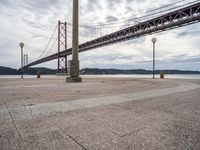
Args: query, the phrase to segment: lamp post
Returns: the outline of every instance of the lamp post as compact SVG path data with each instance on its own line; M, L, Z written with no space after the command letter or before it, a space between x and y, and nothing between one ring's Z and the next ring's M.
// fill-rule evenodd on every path
M21 79L23 79L23 51L24 43L22 42L19 44L21 48Z
M152 39L153 47L153 79L155 79L155 44L157 40L154 36Z

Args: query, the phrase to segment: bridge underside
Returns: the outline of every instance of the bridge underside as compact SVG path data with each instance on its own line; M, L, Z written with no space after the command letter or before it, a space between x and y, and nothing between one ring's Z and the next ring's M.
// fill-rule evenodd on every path
M154 33L158 33L159 32L176 28L187 25L196 23L200 21L200 2L197 3L186 7L155 18L124 29L118 31L107 35L87 42L79 45L79 52L83 52L89 50L117 43L137 38ZM58 58L58 53L57 53L41 59L24 66L24 68L28 68L32 66L46 62ZM64 58L68 55L72 55L71 54L72 49L70 48L68 49L60 52L60 56Z

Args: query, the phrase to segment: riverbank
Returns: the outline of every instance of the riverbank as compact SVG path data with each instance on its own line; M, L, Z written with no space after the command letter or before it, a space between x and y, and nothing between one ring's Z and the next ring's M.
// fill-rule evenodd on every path
M65 77L57 77L37 79L0 79L0 94L1 98L0 105L0 137L1 145L0 149L93 149L182 149L200 149L199 133L200 129L199 125L200 121L200 80L182 79L155 79L144 79L117 77L103 77L99 78L90 76L84 78L83 83L71 84L64 82Z
M81 75L81 77L86 78L135 78L139 79L137 78L151 79L152 77L152 75L150 74L144 75L146 74L117 74L115 75ZM168 79L200 79L200 74L165 74L165 78ZM6 78L13 79L20 79L21 77L21 75L0 75L0 79ZM41 75L42 78L59 78L59 76L55 75ZM24 78L33 78L33 79L37 77L36 75L24 75ZM160 78L160 75L159 74L155 74L156 78ZM62 79L62 76L61 77Z

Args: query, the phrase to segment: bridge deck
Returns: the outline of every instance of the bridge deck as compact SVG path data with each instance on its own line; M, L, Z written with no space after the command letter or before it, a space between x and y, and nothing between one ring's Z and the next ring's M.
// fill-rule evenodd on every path
M159 32L176 28L187 25L196 23L200 21L200 2L197 3L180 9L163 15L146 21L138 24L118 31L98 38L79 45L79 52L83 52L89 50L105 46L112 44L137 38L150 34ZM25 68L26 68L42 63L55 59L58 57L58 53L54 54L36 61L29 64L24 67ZM71 48L70 48L59 53L61 57L66 57L66 55L70 55L72 50Z

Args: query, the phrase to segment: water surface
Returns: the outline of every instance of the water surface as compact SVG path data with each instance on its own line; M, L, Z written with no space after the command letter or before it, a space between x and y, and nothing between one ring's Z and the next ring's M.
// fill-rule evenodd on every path
M119 75L80 75L83 77L89 78L96 77L100 77L98 78L104 77L116 78L114 77L122 78L152 78L152 75L147 75L141 74L143 75L135 74L130 75L122 74L124 75L117 74ZM200 74L183 74L185 75L181 74L168 74L164 76L166 77L164 78L180 79L200 79ZM0 75L0 78L12 78L10 79L14 78L14 79L22 77L19 75ZM64 78L64 76L48 75L42 75L41 78ZM24 75L24 78L36 78L36 75ZM156 75L156 78L159 78L159 75Z

